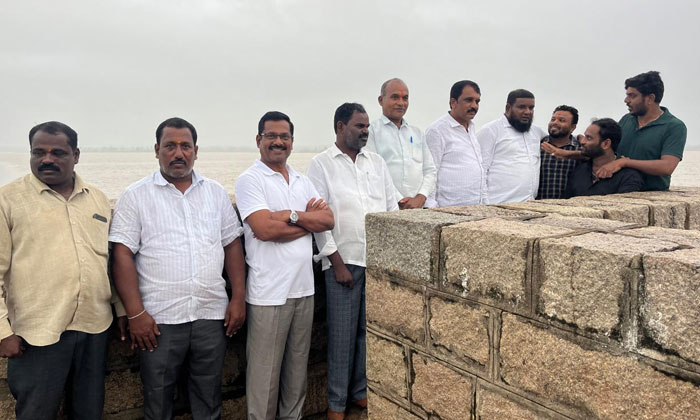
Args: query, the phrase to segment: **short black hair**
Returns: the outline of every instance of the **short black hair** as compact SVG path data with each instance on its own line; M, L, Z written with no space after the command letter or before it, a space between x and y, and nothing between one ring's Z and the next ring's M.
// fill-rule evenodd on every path
M334 132L338 133L337 132L337 123L340 121L347 125L351 118L354 112L365 113L366 115L366 110L361 104L357 103L344 103L336 109L334 116Z
M556 107L553 112L554 113L558 111L564 111L568 112L572 114L572 124L576 125L578 122L579 118L578 111L576 108L566 105L561 105L557 107Z
M594 120L591 124L597 125L599 129L600 140L601 142L607 139L611 139L611 145L613 152L616 152L619 144L621 140L622 134L621 128L618 123L614 120L610 118L601 118L603 119Z
M293 137L294 131L294 125L291 121L288 115L278 111L269 111L264 114L259 121L258 126L258 135L262 135L264 128L265 122L270 121L285 121L289 123L290 129L290 133Z
M533 93L527 90L523 89L517 89L510 92L507 97L507 104L511 105L515 104L516 100L520 98L529 98L534 99L535 97Z
M470 80L462 80L453 84L450 91L450 99L458 100L463 91L465 86L469 86L473 88L480 96L481 94L480 89L477 83Z
M54 135L61 133L65 134L68 138L68 143L72 150L77 150L78 144L77 133L72 128L65 124L57 121L49 121L37 125L31 128L29 132L29 142L31 148L33 136L40 131Z
M173 117L165 120L157 127L156 134L156 141L158 145L160 142L164 128L169 127L181 129L186 128L190 131L195 146L197 142L197 134L196 130L192 124L185 120L181 118L177 117Z
M647 96L651 94L655 94L655 102L660 103L663 97L664 91L664 84L658 71L649 71L632 77L625 80L625 89L634 88L638 90L643 96Z

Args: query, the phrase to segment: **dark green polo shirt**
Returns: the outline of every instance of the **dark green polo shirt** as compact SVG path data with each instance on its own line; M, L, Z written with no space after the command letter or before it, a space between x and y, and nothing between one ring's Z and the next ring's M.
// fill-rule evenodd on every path
M639 129L636 116L629 114L622 117L619 123L622 130L622 139L618 147L617 155L639 160L658 160L664 155L671 155L682 159L684 147L686 142L687 130L685 124L669 112L667 108L661 107L663 113L658 119ZM644 183L643 190L669 190L671 176L655 176L642 173Z

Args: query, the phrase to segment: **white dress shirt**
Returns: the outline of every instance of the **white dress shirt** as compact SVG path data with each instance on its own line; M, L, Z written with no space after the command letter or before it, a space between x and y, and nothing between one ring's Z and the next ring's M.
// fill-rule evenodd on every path
M437 178L436 187L426 202L426 207L438 207L481 204L485 202L487 190L485 168L482 162L481 148L476 137L476 130L473 122L470 122L468 131L448 113L437 120L426 129L426 142L432 154L433 160L437 170Z
M364 149L378 154L384 159L388 167L394 184L401 198L406 197L414 197L420 193L427 198L434 188L436 179L436 171L430 151L424 139L421 130L416 127L408 125L403 119L400 129L383 114L381 118L372 122L369 129L369 139Z
M286 210L305 211L307 203L313 198L320 198L319 194L307 177L288 166L289 183L282 174L271 169L260 160L256 160L254 164L239 176L235 183L235 200L244 225L246 260L249 267L248 271L246 301L251 304L262 306L284 305L288 298L297 298L314 295L314 291L312 235L310 234L288 242L262 241L255 237L249 224L245 221L248 216L259 210L268 210L272 212Z
M369 213L399 210L390 173L384 160L377 154L363 149L357 154L355 162L335 145L314 157L307 171L309 177L321 196L328 204L334 215L335 223L333 230L314 234L320 251L318 257L323 257L323 270L327 269L331 266L327 256L332 254L337 250L345 263L364 267L366 263L365 230L365 215Z
M139 289L144 307L158 324L180 324L201 319L222 320L229 302L222 273L224 266L224 248L241 235L242 229L226 191L219 183L199 175L196 171L192 171L192 184L183 194L158 171L129 186L116 203L108 240L127 246L134 255L135 264L139 279Z
M515 130L508 121L504 114L502 117L483 126L477 134L481 147L484 162L487 172L488 198L487 204L494 204L508 202L519 202L532 200L536 197L539 184L540 162L540 140L547 134L540 128L533 125L526 133Z

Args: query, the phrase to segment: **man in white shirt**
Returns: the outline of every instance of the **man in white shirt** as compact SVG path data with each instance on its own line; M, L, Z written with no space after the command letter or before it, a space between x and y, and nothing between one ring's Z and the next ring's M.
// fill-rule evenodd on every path
M335 226L332 231L314 235L323 261L327 298L328 357L328 407L327 419L332 420L342 420L349 401L363 407L367 405L365 366L366 344L365 317L365 217L367 213L398 210L394 186L387 165L379 155L364 149L369 133L369 119L362 105L355 103L346 103L337 108L334 118L336 143L325 151L314 157L306 173L320 194L327 202L335 217Z
M221 417L221 380L226 343L226 337L236 333L245 321L244 259L240 238L242 230L227 192L221 185L198 174L193 168L198 152L196 129L182 118L171 118L160 124L156 131L155 153L161 169L133 184L122 194L115 207L109 238L114 244L113 275L116 287L126 308L133 347L141 348L140 363L144 394L144 414L146 419L172 419L174 390L181 366L187 359L189 374L188 390L193 419L212 419ZM222 273L224 267L231 282L232 296L229 302Z
M478 112L481 93L479 87L475 82L468 80L462 80L453 85L450 92L450 111L432 124L426 130L426 141L432 155L434 163L437 169L437 180L435 188L428 198L426 207L438 207L481 204L486 201L486 174L482 159L481 148L476 136L476 131L473 119Z
M382 84L378 101L382 109L383 114L381 118L372 122L370 126L366 149L379 154L386 161L399 197L399 208L404 209L423 208L427 197L435 187L436 171L429 148L423 138L423 133L416 127L410 125L403 119L409 104L409 93L406 84L398 78L394 78L387 81Z
M540 141L547 133L539 127L532 125L534 115L535 99L532 93L523 89L518 89L509 93L504 115L498 119L484 125L477 135L481 147L484 165L487 171L488 199L488 204L494 204L508 202L519 202L532 200L536 197L539 185L540 163Z
M308 178L286 164L292 150L294 126L288 116L280 112L267 112L259 121L256 139L261 157L237 179L235 185L236 203L244 224L246 260L249 267L246 294L248 318L246 390L249 420L301 419L303 403L306 395L307 364L310 347L314 305L313 256L311 232L322 232L334 227L333 214Z

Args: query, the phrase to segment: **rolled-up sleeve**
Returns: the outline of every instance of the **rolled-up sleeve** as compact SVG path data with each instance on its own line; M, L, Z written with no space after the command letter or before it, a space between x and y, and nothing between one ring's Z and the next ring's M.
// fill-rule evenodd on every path
M118 200L115 207L110 228L109 239L110 242L123 244L130 249L134 255L139 251L141 242L141 220L135 198L130 191L126 191Z

